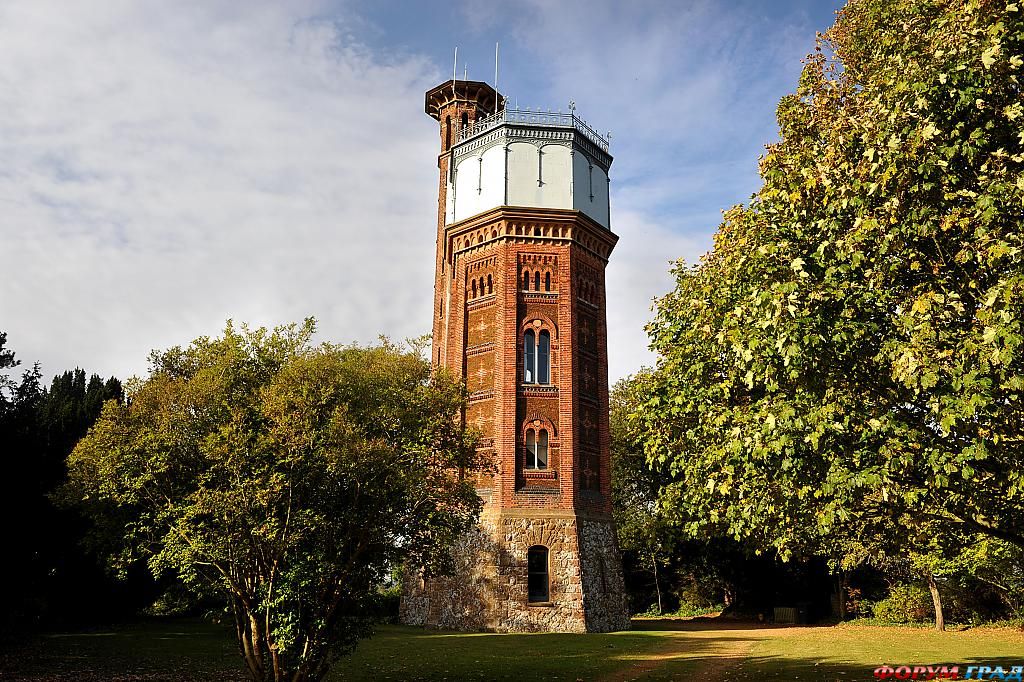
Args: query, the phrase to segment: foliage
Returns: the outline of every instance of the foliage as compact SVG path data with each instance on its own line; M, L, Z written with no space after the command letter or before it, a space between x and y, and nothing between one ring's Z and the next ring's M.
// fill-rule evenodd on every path
M651 605L646 611L636 614L636 617L643 618L692 618L706 616L713 616L718 614L724 610L724 605L706 602L702 599L695 602L685 601L681 602L680 606L674 610L670 611L665 611L659 610L656 604Z
M851 0L805 66L796 94L782 99L778 109L781 138L760 161L762 185L750 204L727 211L711 252L696 267L676 266L676 289L660 301L649 331L660 360L635 419L651 459L666 466L672 478L659 499L676 524L692 535L724 533L787 556L806 549L831 552L835 530L908 516L967 534L979 533L1024 547L1024 331L1024 250L1021 214L1024 198L1024 126L1020 82L1024 61L1024 14L1018 4L1001 0Z
M7 341L7 336L6 332L0 332L0 405L6 404L6 393L11 385L11 381L4 370L17 366L20 362L15 358L15 354L10 348L5 348Z
M47 496L65 477L64 461L74 445L98 416L103 401L120 398L121 388L117 379L104 380L80 369L55 376L49 387L44 386L39 365L33 365L16 381L5 376L0 387L0 440L5 445L1 451L6 493L0 498L0 514L13 521L6 529L5 560L0 565L0 582L19 587L9 592L0 619L0 632L23 634L36 628L98 621L126 613L139 597L138 583L120 587L104 573L101 562L82 545L88 528L76 512L56 508ZM0 369L17 366L12 352L2 349L6 338L0 333Z
M221 338L198 338L187 347L154 353L148 378L129 387L127 404L107 403L99 420L69 458L70 480L65 492L126 541L120 562L144 555L154 575L173 574L197 594L221 593L235 618L236 633L250 676L256 680L321 680L334 660L368 633L368 601L392 568L405 561L440 569L452 540L474 524L480 505L472 485L452 473L474 464L475 447L459 421L466 397L461 385L441 375L431 376L429 364L417 353L386 343L368 348L312 344L313 320L301 325L252 330L228 324Z
M658 472L650 467L635 433L630 430L627 417L638 406L645 374L641 374L619 380L610 393L610 450L612 503L620 550L627 554L627 565L634 565L650 575L653 582L657 609L663 608L663 578L658 572L666 568L673 554L675 531L665 522L657 507L657 499L661 478Z
M886 623L898 624L924 622L932 616L932 604L930 595L925 588L917 584L896 584L891 588L888 596L874 605L873 616L876 620Z

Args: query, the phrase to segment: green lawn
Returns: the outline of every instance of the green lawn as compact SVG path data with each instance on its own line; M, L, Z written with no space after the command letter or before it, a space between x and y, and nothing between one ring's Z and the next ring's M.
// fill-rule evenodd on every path
M798 676L802 680L836 680L867 679L866 674L879 665L910 665L984 663L1008 668L1012 665L1024 665L1024 632L1001 629L977 629L958 632L938 632L932 629L904 628L852 625L827 628L802 628L788 629L785 636L757 641L738 668L737 674L727 679L778 680L791 680ZM967 670L961 666L961 678Z
M594 680L652 656L668 639L666 632L637 631L606 634L575 635L571 634L529 634L451 633L426 631L418 628L392 626L381 629L377 636L361 645L353 656L338 666L331 679L338 682L378 680Z
M989 662L1005 666L1024 663L1024 632L986 629L941 633L919 628L889 628L855 625L831 627L773 627L713 620L680 621L637 620L632 632L585 635L533 634L468 634L431 631L399 626L382 626L375 637L362 643L354 655L340 662L331 676L332 682L379 680L413 681L418 680L681 680L709 678L720 680L799 680L804 681L869 680L876 665ZM67 681L129 680L142 681L245 680L230 634L223 628L193 621L150 622L97 632L46 636L26 646L0 651L0 680Z

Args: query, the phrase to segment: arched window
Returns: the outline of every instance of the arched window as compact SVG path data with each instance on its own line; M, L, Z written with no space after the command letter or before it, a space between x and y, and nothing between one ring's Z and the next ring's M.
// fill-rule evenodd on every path
M472 281L471 279L472 290L472 294L471 298L476 298L477 296L477 286L476 281L474 278Z
M549 272L545 274L545 291L550 291L551 289L551 273Z
M445 149L448 149L451 145L451 117L447 115L445 123Z
M550 335L548 331L541 331L539 335L537 354L537 383L544 384L550 383Z
M549 384L551 380L550 375L551 358L550 335L548 331L540 331L538 336L531 328L524 333L523 378L523 383L540 384Z
M468 114L463 112L461 120L462 124L462 130L464 131L468 126Z
M523 290L529 290L530 279L530 275L529 271L524 271L523 276Z
M548 556L548 548L540 545L529 547L527 560L528 566L528 602L533 603L539 603L548 602L550 598L549 587Z
M487 291L488 295L493 293L492 279L492 275L488 273L487 278Z
M479 280L479 288L480 294L482 297L485 293L484 280L485 279L481 276Z
M523 379L525 383L536 383L536 370L535 335L532 330L528 330L524 336L524 370Z
M541 291L540 282L540 278L541 276L538 270L534 275L534 291Z
M549 437L547 431L543 429L536 431L529 429L526 434L526 455L525 468L531 470L542 470L548 468Z

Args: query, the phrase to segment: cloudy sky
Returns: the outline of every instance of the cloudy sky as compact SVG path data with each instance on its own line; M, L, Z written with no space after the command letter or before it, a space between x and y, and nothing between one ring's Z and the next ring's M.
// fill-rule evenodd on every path
M621 238L608 270L610 372L613 380L651 362L643 330L653 298L671 289L667 263L678 256L693 262L707 249L723 208L745 200L757 186L756 160L764 144L775 137L774 104L795 86L801 58L813 49L815 33L830 26L839 0L562 0L453 0L447 4L389 0L276 0L169 2L138 0L0 0L0 327L23 362L40 361L46 376L74 367L121 377L145 372L147 352L218 332L227 318L265 325L318 317L322 339L344 342L416 336L429 331L436 206L436 123L423 114L423 92L451 76L453 47L459 46L459 76L492 81L494 42L501 43L500 89L519 105L564 110L570 98L594 128L612 131L612 228Z

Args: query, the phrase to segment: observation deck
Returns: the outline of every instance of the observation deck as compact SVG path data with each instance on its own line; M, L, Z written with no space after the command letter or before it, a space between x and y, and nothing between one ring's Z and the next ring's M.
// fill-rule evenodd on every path
M461 143L483 134L503 124L518 124L539 127L567 128L576 130L605 152L609 152L610 144L610 133L603 135L597 132L573 111L567 113L515 108L511 109L505 108L458 131L455 143Z

